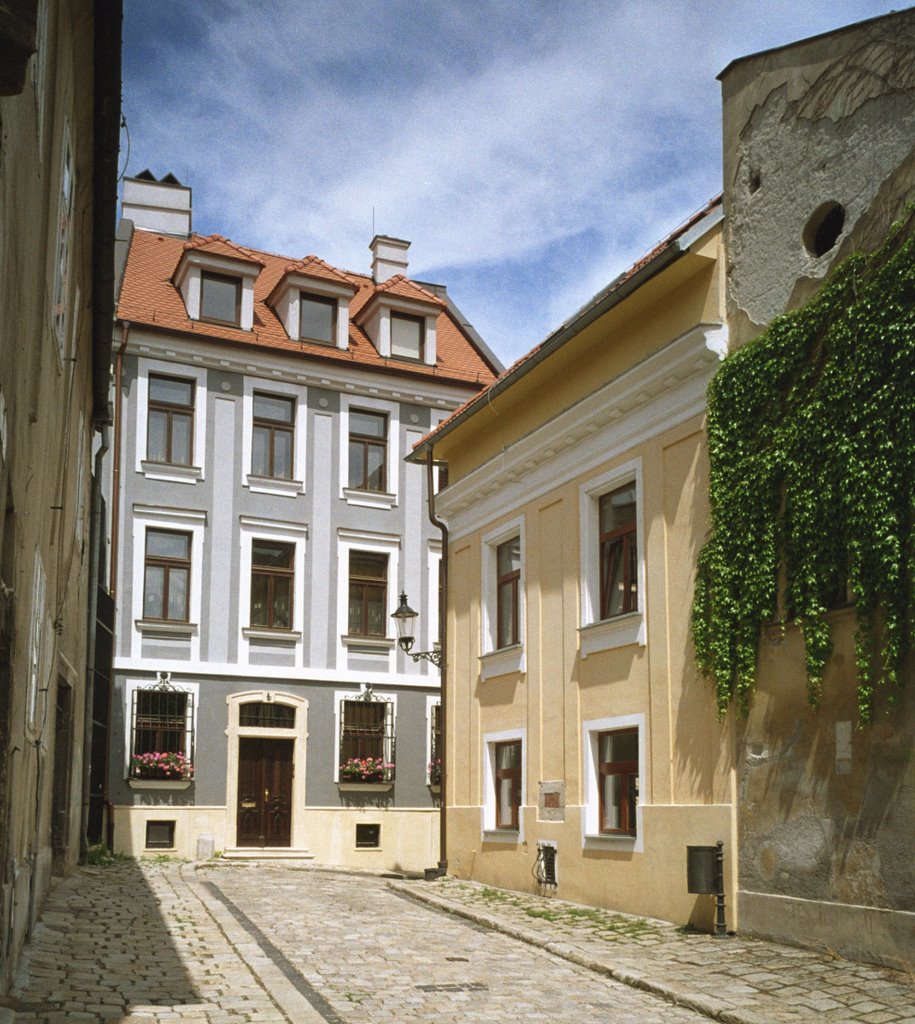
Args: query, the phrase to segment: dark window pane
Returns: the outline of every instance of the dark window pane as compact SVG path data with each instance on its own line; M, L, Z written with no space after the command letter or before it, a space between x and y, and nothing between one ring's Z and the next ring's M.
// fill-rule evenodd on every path
M194 383L190 381L150 375L149 380L149 397L151 401L178 406L191 407L193 402Z
M165 462L168 458L167 438L168 434L168 422L169 418L166 412L158 410L150 410L148 422L147 457L150 461Z
M605 534L626 526L634 525L636 520L636 488L634 482L603 496L600 500L600 533Z
M148 557L157 557L188 560L189 555L189 548L190 538L185 534L154 530L148 530L146 540L146 553Z
M358 410L350 410L350 434L383 439L386 435L387 415Z
M165 568L158 566L147 566L145 575L144 598L144 618L161 618L163 611Z
M291 431L277 430L274 434L274 467L273 476L279 478L292 479L293 436Z
M263 702L250 702L240 706L239 723L242 727L284 728L294 728L296 709L287 705Z
M169 570L168 611L168 619L173 620L185 620L187 616L187 595L188 574L187 570L172 566Z
M520 537L513 539L498 546L497 551L497 572L500 577L512 572L520 571Z
M291 628L292 586L293 581L291 577L274 577L273 617L272 626L276 628L282 628L287 629Z
M350 551L350 576L383 580L386 579L387 555L360 551Z
M386 453L384 447L373 445L369 445L366 452L367 462L367 469L365 485L368 490L380 491L384 489L385 473L385 459Z
M304 339L330 343L334 342L336 309L337 304L335 299L326 299L302 294L300 304L300 337Z
M191 465L191 445L192 421L189 416L181 414L172 414L172 433L171 462L180 465Z
M254 417L258 419L264 419L283 424L292 424L294 419L294 404L292 399L254 393Z
M202 277L201 318L223 321L234 324L238 324L238 312L241 284L240 279L219 275L203 273Z
M294 545L289 543L258 539L252 544L252 563L256 566L291 568L293 563L294 551Z
M253 428L252 447L252 471L253 475L269 476L269 451L271 432L268 428L256 426Z

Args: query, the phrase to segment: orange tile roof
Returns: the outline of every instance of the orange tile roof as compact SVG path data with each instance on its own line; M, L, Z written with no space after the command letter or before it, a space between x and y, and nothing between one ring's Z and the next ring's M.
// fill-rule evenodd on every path
M355 323L359 311L377 293L373 278L332 267L313 256L299 261L239 246L220 236L194 236L189 240L139 229L133 233L117 310L118 318L136 325L244 348L267 349L331 363L357 366L363 369L468 386L487 386L497 375L481 351L474 345L439 298L405 278L388 282L390 293L442 306L436 324L437 364L433 367L380 356L365 331ZM254 285L254 322L252 331L190 319L172 277L186 248L198 248L263 266ZM289 271L310 274L353 286L355 293L350 303L349 347L346 351L324 345L290 339L279 320L266 301L282 277Z
M402 274L393 276L384 282L375 286L375 294L388 294L445 307L444 301L416 283L411 281Z

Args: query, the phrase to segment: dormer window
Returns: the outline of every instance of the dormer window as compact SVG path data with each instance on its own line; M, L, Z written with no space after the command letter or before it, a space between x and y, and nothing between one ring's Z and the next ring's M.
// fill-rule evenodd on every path
M302 291L300 295L299 330L300 340L325 344L337 344L337 318L338 298L322 296Z
M240 321L242 283L240 278L218 273L203 271L201 275L201 287L200 320L239 326Z
M391 311L391 355L395 358L424 361L425 339L425 318Z

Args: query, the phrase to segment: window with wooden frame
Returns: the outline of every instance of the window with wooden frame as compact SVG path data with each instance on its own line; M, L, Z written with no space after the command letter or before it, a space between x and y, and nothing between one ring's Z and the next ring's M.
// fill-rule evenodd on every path
M390 317L391 343L391 355L396 358L422 361L424 357L425 341L425 317L393 312Z
M192 770L194 743L194 694L166 686L153 686L135 689L132 694L131 709L131 758L129 772L129 778L168 779L182 780L189 777Z
M292 479L294 448L295 418L295 399L263 393L253 392L252 475L281 479Z
M148 528L146 532L143 603L143 618L147 620L158 620L176 622L188 622L191 562L191 533Z
M600 833L636 836L636 812L638 801L639 742L637 728L601 732L597 737L600 811Z
M495 765L496 812L495 821L496 828L515 831L519 830L519 812L521 801L522 763L522 740L496 743L494 751Z
M267 539L253 539L252 552L250 623L252 627L288 630L292 628L293 605L295 544Z
M240 705L239 712L239 727L246 727L279 729L294 729L296 722L296 708L292 706L274 702L256 701L250 701Z
M167 464L189 466L192 461L194 422L195 382L191 380L150 374L148 380L147 425L147 457L149 461Z
M299 336L300 340L330 344L335 344L336 338L337 299L301 292L300 297L300 313Z
M342 699L340 707L340 770L339 781L389 782L393 780L394 768L394 707L391 701L380 699L359 697ZM352 766L352 762L370 762L363 766Z
M638 561L636 485L634 481L599 497L600 614L602 620L638 610Z
M387 636L388 556L368 551L349 551L349 632L351 636Z
M430 760L428 766L428 772L429 784L434 786L440 784L442 775L442 749L441 745L442 733L442 708L440 703L436 703L431 706L430 713L431 717L430 730Z
M502 648L518 644L520 640L519 625L519 593L521 561L521 546L520 537L515 537L499 545L496 550L497 594L496 609L497 613L496 646Z
M240 322L242 283L241 278L202 270L201 280L200 319L232 326L239 326Z
M387 414L352 408L349 412L349 462L348 485L351 489L379 492L385 492L387 487L386 471L387 453Z

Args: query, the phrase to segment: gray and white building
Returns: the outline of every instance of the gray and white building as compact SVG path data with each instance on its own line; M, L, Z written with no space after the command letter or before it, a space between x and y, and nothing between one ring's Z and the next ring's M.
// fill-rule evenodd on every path
M402 460L420 438L494 378L501 367L441 288L407 278L407 241L376 235L370 276L338 269L315 257L285 258L191 231L191 189L146 173L125 183L123 237L126 250L114 338L115 440L113 447L112 584L117 608L108 790L116 851L137 855L163 849L188 857L213 849L229 856L308 856L329 864L419 870L438 860L436 736L440 712L439 670L402 654L395 641L392 614L403 591L419 612L417 648L432 650L438 641L440 534L427 517L426 471Z

